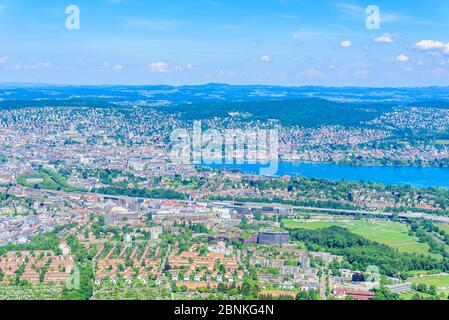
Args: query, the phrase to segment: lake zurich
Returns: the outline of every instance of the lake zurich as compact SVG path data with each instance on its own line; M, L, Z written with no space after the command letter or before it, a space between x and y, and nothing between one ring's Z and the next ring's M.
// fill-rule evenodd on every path
M403 167L381 166L353 166L333 164L315 164L307 163L279 161L276 176L290 175L291 176L302 176L310 178L320 178L335 181L343 180L350 181L359 181L380 183L388 185L410 185L418 187L439 187L449 189L449 168L427 167ZM212 168L225 168L228 170L237 169L243 173L252 174L260 174L260 169L268 166L258 164L204 164L200 165Z

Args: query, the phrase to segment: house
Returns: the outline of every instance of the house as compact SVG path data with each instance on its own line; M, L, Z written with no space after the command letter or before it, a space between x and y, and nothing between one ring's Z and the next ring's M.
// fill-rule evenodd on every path
M355 300L373 300L374 298L374 294L373 292L358 290L353 290L345 288L336 288L334 291L335 298L336 297L340 299L344 299L348 296L352 297Z

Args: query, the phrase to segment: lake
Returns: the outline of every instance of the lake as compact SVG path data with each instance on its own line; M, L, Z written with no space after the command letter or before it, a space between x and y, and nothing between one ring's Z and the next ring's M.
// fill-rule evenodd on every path
M308 163L280 161L276 173L271 175L281 176L285 175L296 176L302 176L310 178L321 178L336 181L342 180L353 181L375 182L390 185L410 185L418 187L439 187L449 189L449 168L425 167L403 167L381 166L353 166L333 164L314 164ZM238 169L243 173L260 175L262 169L268 167L258 164L203 164L200 166L206 166L212 168Z

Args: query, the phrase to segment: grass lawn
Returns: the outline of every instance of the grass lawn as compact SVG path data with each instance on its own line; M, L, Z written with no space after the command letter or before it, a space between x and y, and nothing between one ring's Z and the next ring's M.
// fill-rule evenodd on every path
M413 283L422 283L428 286L433 285L435 285L437 288L442 287L449 287L449 275L443 275L441 276L437 276L417 277L408 279L408 281L409 281Z
M412 271L409 271L408 273L410 277L417 277L415 278L422 276L426 276L435 274L439 274L441 272L438 270L416 270Z
M411 252L427 254L429 253L429 248L427 244L419 243L417 238L413 237L408 234L408 226L404 224L396 222L382 221L355 220L349 221L319 221L313 220L309 222L290 220L284 220L283 222L286 228L293 228L316 229L326 228L335 225L347 228L348 230L365 238L374 241L396 248L402 252Z
M335 224L330 222L322 221L316 221L304 222L293 220L283 220L285 227L289 229L300 228L314 230L318 229L327 228Z
M446 289L442 290L437 290L437 294L439 295L443 295L444 297L449 298L449 289Z
M432 297L432 296L426 293L423 293L415 291L411 291L409 292L400 294L400 296L399 296L401 300L412 300L413 297L417 294L423 298L428 298Z
M445 223L437 223L437 226L442 230L449 234L449 224Z

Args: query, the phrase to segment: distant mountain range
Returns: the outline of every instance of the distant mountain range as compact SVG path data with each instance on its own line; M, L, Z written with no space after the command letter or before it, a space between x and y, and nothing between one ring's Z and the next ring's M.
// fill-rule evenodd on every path
M2 83L0 87L0 101L11 100L43 100L96 99L120 105L154 105L185 104L201 102L213 102L226 101L230 102L272 100L286 100L308 98L320 98L338 102L398 104L404 105L432 101L437 102L444 101L449 102L449 87L396 88L328 87L309 86L305 87L289 87L254 85L250 86L244 85L211 84L192 86L171 86L165 85L143 86L119 86L115 85L89 86L71 86L36 84Z
M55 106L110 107L128 108L137 106L145 108L154 108L164 113L173 114L180 114L182 119L190 121L220 117L238 117L240 121L277 121L286 126L316 127L323 125L362 126L367 122L372 120L398 106L406 106L449 108L449 87L407 88L360 88L350 87L340 88L318 87L237 86L218 84L210 84L197 86L57 86L15 84L2 84L0 88L0 109Z

